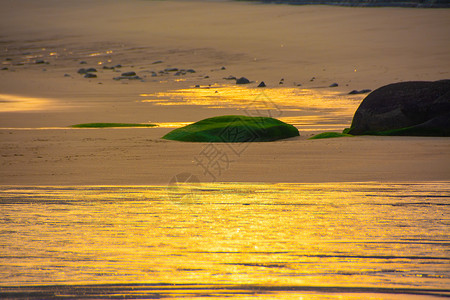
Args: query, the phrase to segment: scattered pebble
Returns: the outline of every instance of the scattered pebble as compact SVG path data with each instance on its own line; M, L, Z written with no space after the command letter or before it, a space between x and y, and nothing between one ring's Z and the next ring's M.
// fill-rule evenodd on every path
M189 69L185 71L188 73L195 73L197 72L193 69Z
M371 92L371 90L369 89L365 89L361 90L353 90L347 94L351 95L358 94L363 94Z
M230 75L231 76L225 77L222 79L229 80L234 80L238 79L234 76Z
M3 67L4 68L0 69L4 71L9 70L7 67Z
M86 73L84 76L84 78L97 78L97 75L95 74L90 73Z
M47 63L43 60L37 60L36 59L35 64L44 64Z
M98 71L94 68L89 68L85 70L87 71L85 72L89 72L87 73L92 72L96 72Z
M210 78L209 76L204 76L205 79Z
M78 70L77 73L82 74L86 74L87 72L85 68L82 68Z
M134 76L123 76L115 77L112 79L117 80L121 80L125 79L130 80L142 80L142 78L136 75Z
M151 64L159 64L164 62L161 60L157 60L159 61L155 61Z
M311 82L315 80L317 78L313 77L310 79Z
M80 64L87 64L87 62L85 61L80 61L79 65Z
M330 87L338 87L339 86L338 83L334 83L329 86Z
M163 71L168 72L176 72L180 70L177 68L167 68Z
M5 61L12 61L12 58L6 58Z
M113 68L120 68L123 66L120 64L116 64L118 65L113 66Z
M197 84L197 85L194 86L197 88L199 88L201 86Z
M114 70L114 67L104 66L103 65L103 69L112 70Z
M221 70L226 70L226 68L227 67L223 66L222 65Z
M243 77L240 78L236 80L236 84L247 84L251 82L247 79L248 78Z
M120 75L122 76L136 76L136 73L133 71L128 71L130 72L125 72Z
M70 77L70 74L66 74L68 73L64 74L64 77Z
M259 87L266 87L266 85L263 80L258 86Z

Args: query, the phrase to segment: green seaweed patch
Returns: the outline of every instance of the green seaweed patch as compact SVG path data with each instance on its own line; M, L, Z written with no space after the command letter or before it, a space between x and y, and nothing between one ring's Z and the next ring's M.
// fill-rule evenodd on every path
M347 137L353 137L353 135L348 134L344 133L332 132L323 132L325 133L321 133L309 138L310 139L321 139L330 138Z
M448 129L426 127L418 125L414 126L382 131L367 131L357 135L363 135L384 136L412 136L435 137L443 137L450 136Z
M70 127L77 128L108 128L127 127L154 127L158 125L153 124L142 124L136 123L138 124L132 123L84 123L82 124L78 124L70 126Z
M162 139L191 142L222 142L231 143L254 142L266 142L298 136L300 135L297 128L291 125L270 117L255 117L231 115L221 116L205 119L197 122L174 130L162 137Z
M349 132L354 128L346 128L341 132L344 134L349 134Z

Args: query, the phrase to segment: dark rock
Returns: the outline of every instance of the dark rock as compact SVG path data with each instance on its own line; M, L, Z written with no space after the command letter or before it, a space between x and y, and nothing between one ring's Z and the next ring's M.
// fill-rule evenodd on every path
M243 77L240 78L236 80L236 84L247 84L251 82L247 79L248 78Z
M211 78L207 75L203 77L206 79Z
M122 76L112 78L115 80L142 80L142 78L136 75L134 76L126 75L128 76Z
M338 87L339 86L338 83L334 83L329 86L330 87Z
M90 68L86 69L86 71L87 73L92 72L96 72L98 71L94 68Z
M234 80L238 79L234 76L230 75L231 76L225 77L222 79L229 80Z
M263 80L258 86L259 87L266 87L266 85Z
M0 70L4 71L9 70L7 67L4 67Z
M80 64L87 64L87 62L85 61L80 61Z
M44 64L47 63L43 60L37 60L36 59L35 64Z
M133 71L129 71L131 72L125 72L120 75L122 76L136 76L136 73Z
M222 65L221 70L226 70L226 68L227 67L223 66Z
M360 94L370 93L372 91L369 89L364 89L362 90L353 90L347 94L351 95Z
M88 71L84 68L82 68L78 70L77 73L82 74L86 74L87 72Z
M86 73L84 76L84 78L97 78L97 75L95 74L90 73Z
M197 85L194 86L197 88L199 88L201 86L197 84Z
M159 61L155 61L151 64L159 64L164 62L161 60L157 60Z
M110 70L114 70L114 67L104 66L103 65L103 69Z
M315 80L317 78L313 77L310 79L311 82Z
M64 74L64 77L70 77L70 74L66 74L68 73Z
M167 68L163 71L168 72L176 72L180 70L177 68Z
M443 80L432 82L425 82L421 81L396 83L384 86L374 91L365 98L355 113L349 133L355 135L369 134L382 135L401 135L424 136L450 136L450 80Z
M197 72L193 69L189 69L185 71L188 73L195 73Z
M115 68L120 68L123 66L119 64L116 65L112 67Z
M12 61L12 58L5 58L5 61Z

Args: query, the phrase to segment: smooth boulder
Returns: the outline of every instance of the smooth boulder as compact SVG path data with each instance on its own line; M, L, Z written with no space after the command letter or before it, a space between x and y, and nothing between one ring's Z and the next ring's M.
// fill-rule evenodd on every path
M420 136L450 136L450 80L441 80L432 82L416 81L396 83L384 86L372 92L364 99L355 113L350 130L346 132L353 135L362 135L366 134L379 135L397 135Z
M291 125L276 119L267 117L254 117L230 115L228 116L222 116L205 119L197 122L174 130L163 136L163 139L180 141L195 142L220 142L231 143L254 142L265 142L299 136L298 129Z

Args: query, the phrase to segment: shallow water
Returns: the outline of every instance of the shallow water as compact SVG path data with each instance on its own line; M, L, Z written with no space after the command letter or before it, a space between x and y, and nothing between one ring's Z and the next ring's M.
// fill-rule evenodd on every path
M159 298L166 297L217 297L232 296L242 298L289 298L300 295L305 299L327 298L345 294L350 297L364 299L380 293L382 298L393 298L401 294L417 295L450 294L449 182L425 183L384 184L378 183L307 184L264 184L218 183L164 187L150 186L128 186L0 187L0 287L0 296L45 298L58 296L95 297Z

